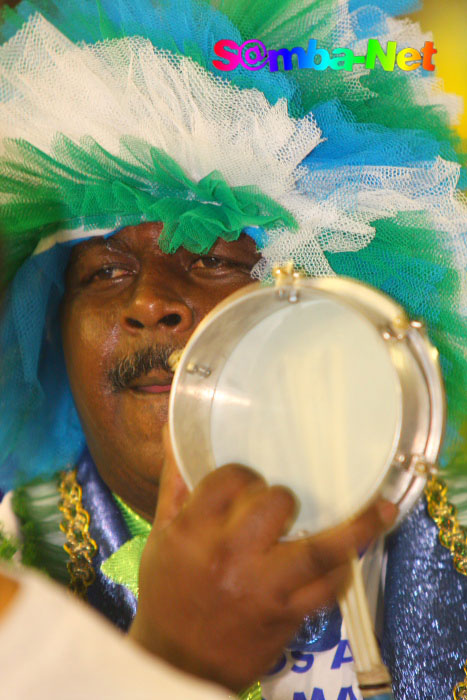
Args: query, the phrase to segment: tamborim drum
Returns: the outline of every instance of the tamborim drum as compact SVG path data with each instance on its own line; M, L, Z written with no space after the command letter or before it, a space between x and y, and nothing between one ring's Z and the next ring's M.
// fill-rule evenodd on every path
M252 284L224 300L201 323L184 350L175 375L170 398L169 421L174 452L183 477L191 489L212 469L231 462L250 466L262 474L269 484L283 484L292 489L300 501L300 511L288 537L306 536L339 524L362 511L377 494L397 504L403 517L421 495L429 473L434 470L443 435L445 410L443 386L435 348L429 343L421 323L409 320L402 307L381 292L348 278L305 279L291 269L277 270L275 288Z

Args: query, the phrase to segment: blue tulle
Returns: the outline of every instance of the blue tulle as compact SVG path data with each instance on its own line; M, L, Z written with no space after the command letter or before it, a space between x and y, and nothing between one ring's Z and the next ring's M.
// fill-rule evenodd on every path
M2 457L0 468L0 484L5 491L39 476L50 476L58 470L74 464L85 446L85 442L67 378L60 334L59 307L64 287L64 276L71 248L68 244L56 246L45 253L28 259L18 272L6 295L3 318L0 327L0 354L1 362L0 385L0 453Z
M372 0L371 4L377 6L389 15L396 16L413 12L421 8L421 2L418 0ZM369 5L368 0L349 0L349 11L352 12Z
M313 109L313 114L326 139L316 147L304 162L310 168L318 167L328 169L335 169L342 166L365 166L378 165L407 167L424 162L433 162L440 153L440 145L436 138L424 130L392 129L379 125L359 124L348 109L336 100L316 105ZM455 155L453 150L453 160Z

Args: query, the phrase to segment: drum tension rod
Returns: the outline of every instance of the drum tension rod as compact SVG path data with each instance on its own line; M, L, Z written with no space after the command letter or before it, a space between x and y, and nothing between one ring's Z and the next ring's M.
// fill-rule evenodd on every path
M306 277L306 274L300 270L295 270L293 261L290 261L283 266L275 265L272 273L275 280L275 285L279 299L285 299L290 303L296 303L299 299L300 294L298 288L302 279Z
M409 330L413 329L423 334L425 330L425 324L419 320L414 320L410 321L408 317L404 314L393 318L389 323L381 328L381 333L384 340L393 340L399 341L404 340Z
M399 453L395 456L394 463L395 466L406 471L415 473L418 476L426 477L431 476L436 476L439 472L438 464L429 462L424 455L415 455Z
M211 370L209 367L201 365L197 365L194 363L189 363L186 368L186 372L190 374L197 374L204 378L208 378L211 374Z
M204 365L198 365L190 361L186 368L186 372L190 374L197 374L205 378L210 376L212 370L208 367ZM178 349L173 351L169 357L168 363L172 371L175 372L180 364L183 352L183 349Z

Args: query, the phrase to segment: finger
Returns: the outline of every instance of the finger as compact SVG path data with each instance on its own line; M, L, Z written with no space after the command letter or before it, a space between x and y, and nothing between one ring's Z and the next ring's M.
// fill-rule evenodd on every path
M250 489L231 511L227 527L227 532L234 539L236 547L240 549L248 547L250 551L263 551L267 549L286 533L296 515L297 509L296 499L290 490L280 486L273 486L269 488Z
M211 518L226 514L235 504L236 499L243 493L244 494L249 490L258 490L266 488L265 480L251 469L240 465L230 464L215 470L206 476L198 485L191 495L189 506L185 513L187 517L196 516L197 520L204 518Z
M378 501L357 518L348 524L317 535L307 539L291 542L279 543L269 556L275 560L270 570L274 570L280 586L280 581L290 590L296 589L315 579L325 575L334 569L347 563L351 550L363 551L373 539L377 537L394 522L398 512L395 506L384 501Z
M163 468L160 481L158 500L154 523L153 530L159 531L165 528L177 515L188 498L189 493L186 485L178 469L174 455L167 424L162 429L162 439L165 455Z
M339 592L343 589L347 582L350 574L350 568L347 563L330 571L325 575L309 584L300 588L292 593L289 598L287 607L290 615L300 620L305 616L313 613L322 606L328 606L334 603Z

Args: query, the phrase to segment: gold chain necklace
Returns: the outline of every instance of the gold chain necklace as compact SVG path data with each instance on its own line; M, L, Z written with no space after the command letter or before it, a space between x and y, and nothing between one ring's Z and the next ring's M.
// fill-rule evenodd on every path
M448 501L447 485L441 480L433 476L428 482L425 491L429 514L438 527L440 543L451 552L456 571L462 575L467 576L467 531L458 520L456 507ZM464 666L465 679L457 684L453 690L454 700L467 700L467 660Z
M59 508L64 517L60 525L61 530L66 534L66 542L63 547L71 559L66 565L70 575L69 589L82 599L86 599L88 587L95 581L95 573L92 563L92 558L96 555L98 548L96 543L89 534L90 517L88 512L82 507L82 487L77 483L76 470L62 472L59 490L61 497Z

